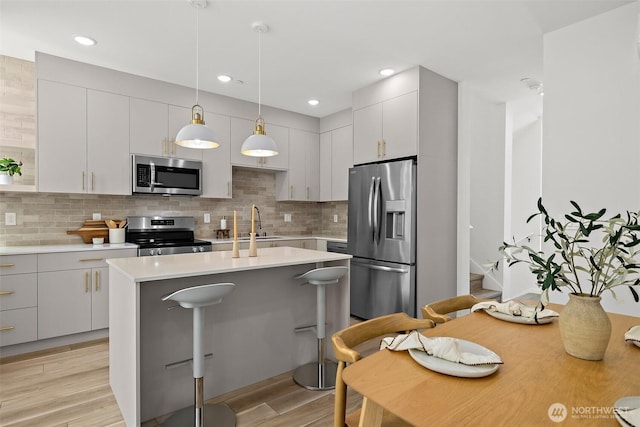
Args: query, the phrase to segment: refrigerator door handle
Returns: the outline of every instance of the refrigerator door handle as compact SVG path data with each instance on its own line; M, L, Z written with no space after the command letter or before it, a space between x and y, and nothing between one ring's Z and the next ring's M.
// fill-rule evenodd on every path
M368 207L368 219L369 233L370 231L374 242L375 242L375 222L373 204L374 206L374 195L375 181L375 177L372 177L370 186L369 190Z
M352 260L350 264L355 264L366 268L374 270L378 270L388 272L399 273L404 274L409 273L409 270L404 269L400 268L396 268L384 266L368 264L356 262Z
M374 213L373 215L374 219L374 243L379 243L380 239L380 212L381 200L380 202L381 196L381 180L378 176L375 180L374 203L374 209L373 207Z

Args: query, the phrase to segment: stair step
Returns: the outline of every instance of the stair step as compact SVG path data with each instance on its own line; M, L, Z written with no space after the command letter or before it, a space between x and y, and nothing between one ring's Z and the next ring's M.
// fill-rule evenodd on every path
M494 299L500 302L502 298L502 292L498 290L494 290L490 289L480 288L481 289L476 289L471 291L471 294L475 296L480 299Z
M473 294L473 291L482 289L483 285L483 281L484 275L475 273L470 273L470 289Z

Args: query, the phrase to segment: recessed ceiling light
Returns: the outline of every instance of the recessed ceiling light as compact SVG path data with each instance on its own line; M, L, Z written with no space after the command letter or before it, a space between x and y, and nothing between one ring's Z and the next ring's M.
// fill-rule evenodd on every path
M218 75L217 77L220 82L227 83L233 80L231 76L225 75Z
M85 46L92 46L98 43L93 39L87 36L79 35L76 36L74 36L74 40L78 43Z
M311 99L307 101L309 105L313 106L317 106L319 104L319 100L315 99Z
M378 72L383 76L389 76L395 73L395 70L390 68L384 68L386 69L382 69Z

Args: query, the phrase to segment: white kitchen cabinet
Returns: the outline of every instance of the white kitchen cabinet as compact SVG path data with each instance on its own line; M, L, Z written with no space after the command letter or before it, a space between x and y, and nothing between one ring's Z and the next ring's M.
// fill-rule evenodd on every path
M325 132L320 135L320 201L344 201L348 199L348 184L349 170L353 165L353 126L349 125L340 128Z
M45 80L38 80L38 190L42 192L86 193L107 194L130 194L130 177L128 156L129 146L129 126L128 97Z
M206 124L213 130L220 145L217 149L212 149L202 150L203 170L203 190L202 197L211 198L232 198L232 170L230 156L231 151L230 140L230 117L207 112L206 115Z
M87 89L87 173L88 179L87 188L89 193L131 195L131 173L129 165L129 98L125 96Z
M191 109L138 98L130 97L130 153L164 157L172 157L196 160L202 160L201 150L182 147L175 144L175 137L180 129L191 122ZM205 113L205 121L209 126L209 117Z
M0 256L0 346L5 346L37 340L37 260L36 255L16 255L12 256Z
M119 250L88 251L38 254L38 339L43 339L100 329L108 328L108 268L106 262L106 258L136 257L136 249L117 249Z
M38 191L43 192L83 193L87 191L86 181L87 139L86 119L87 109L85 88L43 80L37 80L37 121Z
M319 191L320 187L319 176L319 159L320 155L319 140L319 135L316 133L294 129L290 129L289 152L289 167L287 173L279 173L276 178L276 186L277 200L319 201Z
M353 111L353 158L354 164L358 164L405 157L417 155L418 139L418 91L414 91L386 100Z
M266 123L265 127L267 135L271 136L278 146L279 154L271 157L254 157L242 155L240 150L242 145L246 138L253 134L254 126L254 121L235 117L231 117L230 122L231 154L231 164L237 166L271 169L278 170L287 170L289 164L288 160L289 140L289 129L286 127Z

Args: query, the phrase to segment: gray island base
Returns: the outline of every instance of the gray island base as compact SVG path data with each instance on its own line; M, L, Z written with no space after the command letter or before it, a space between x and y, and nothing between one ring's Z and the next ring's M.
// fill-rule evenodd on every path
M231 251L108 260L110 277L109 313L110 359L110 384L127 426L137 426L143 421L169 413L193 403L193 381L190 360L192 356L192 311L176 307L174 303L161 301L161 295L186 287L209 283L234 282L237 288L220 303L205 310L205 399L210 398L294 369L298 366L315 360L317 356L317 341L313 332L295 332L295 328L315 324L316 289L293 276L317 267L337 265L350 266L349 255L288 247L260 248L257 257L248 257L248 251L240 251L240 258L231 258ZM338 284L327 287L327 336L349 325L349 273ZM333 359L332 349L328 346L327 357Z

